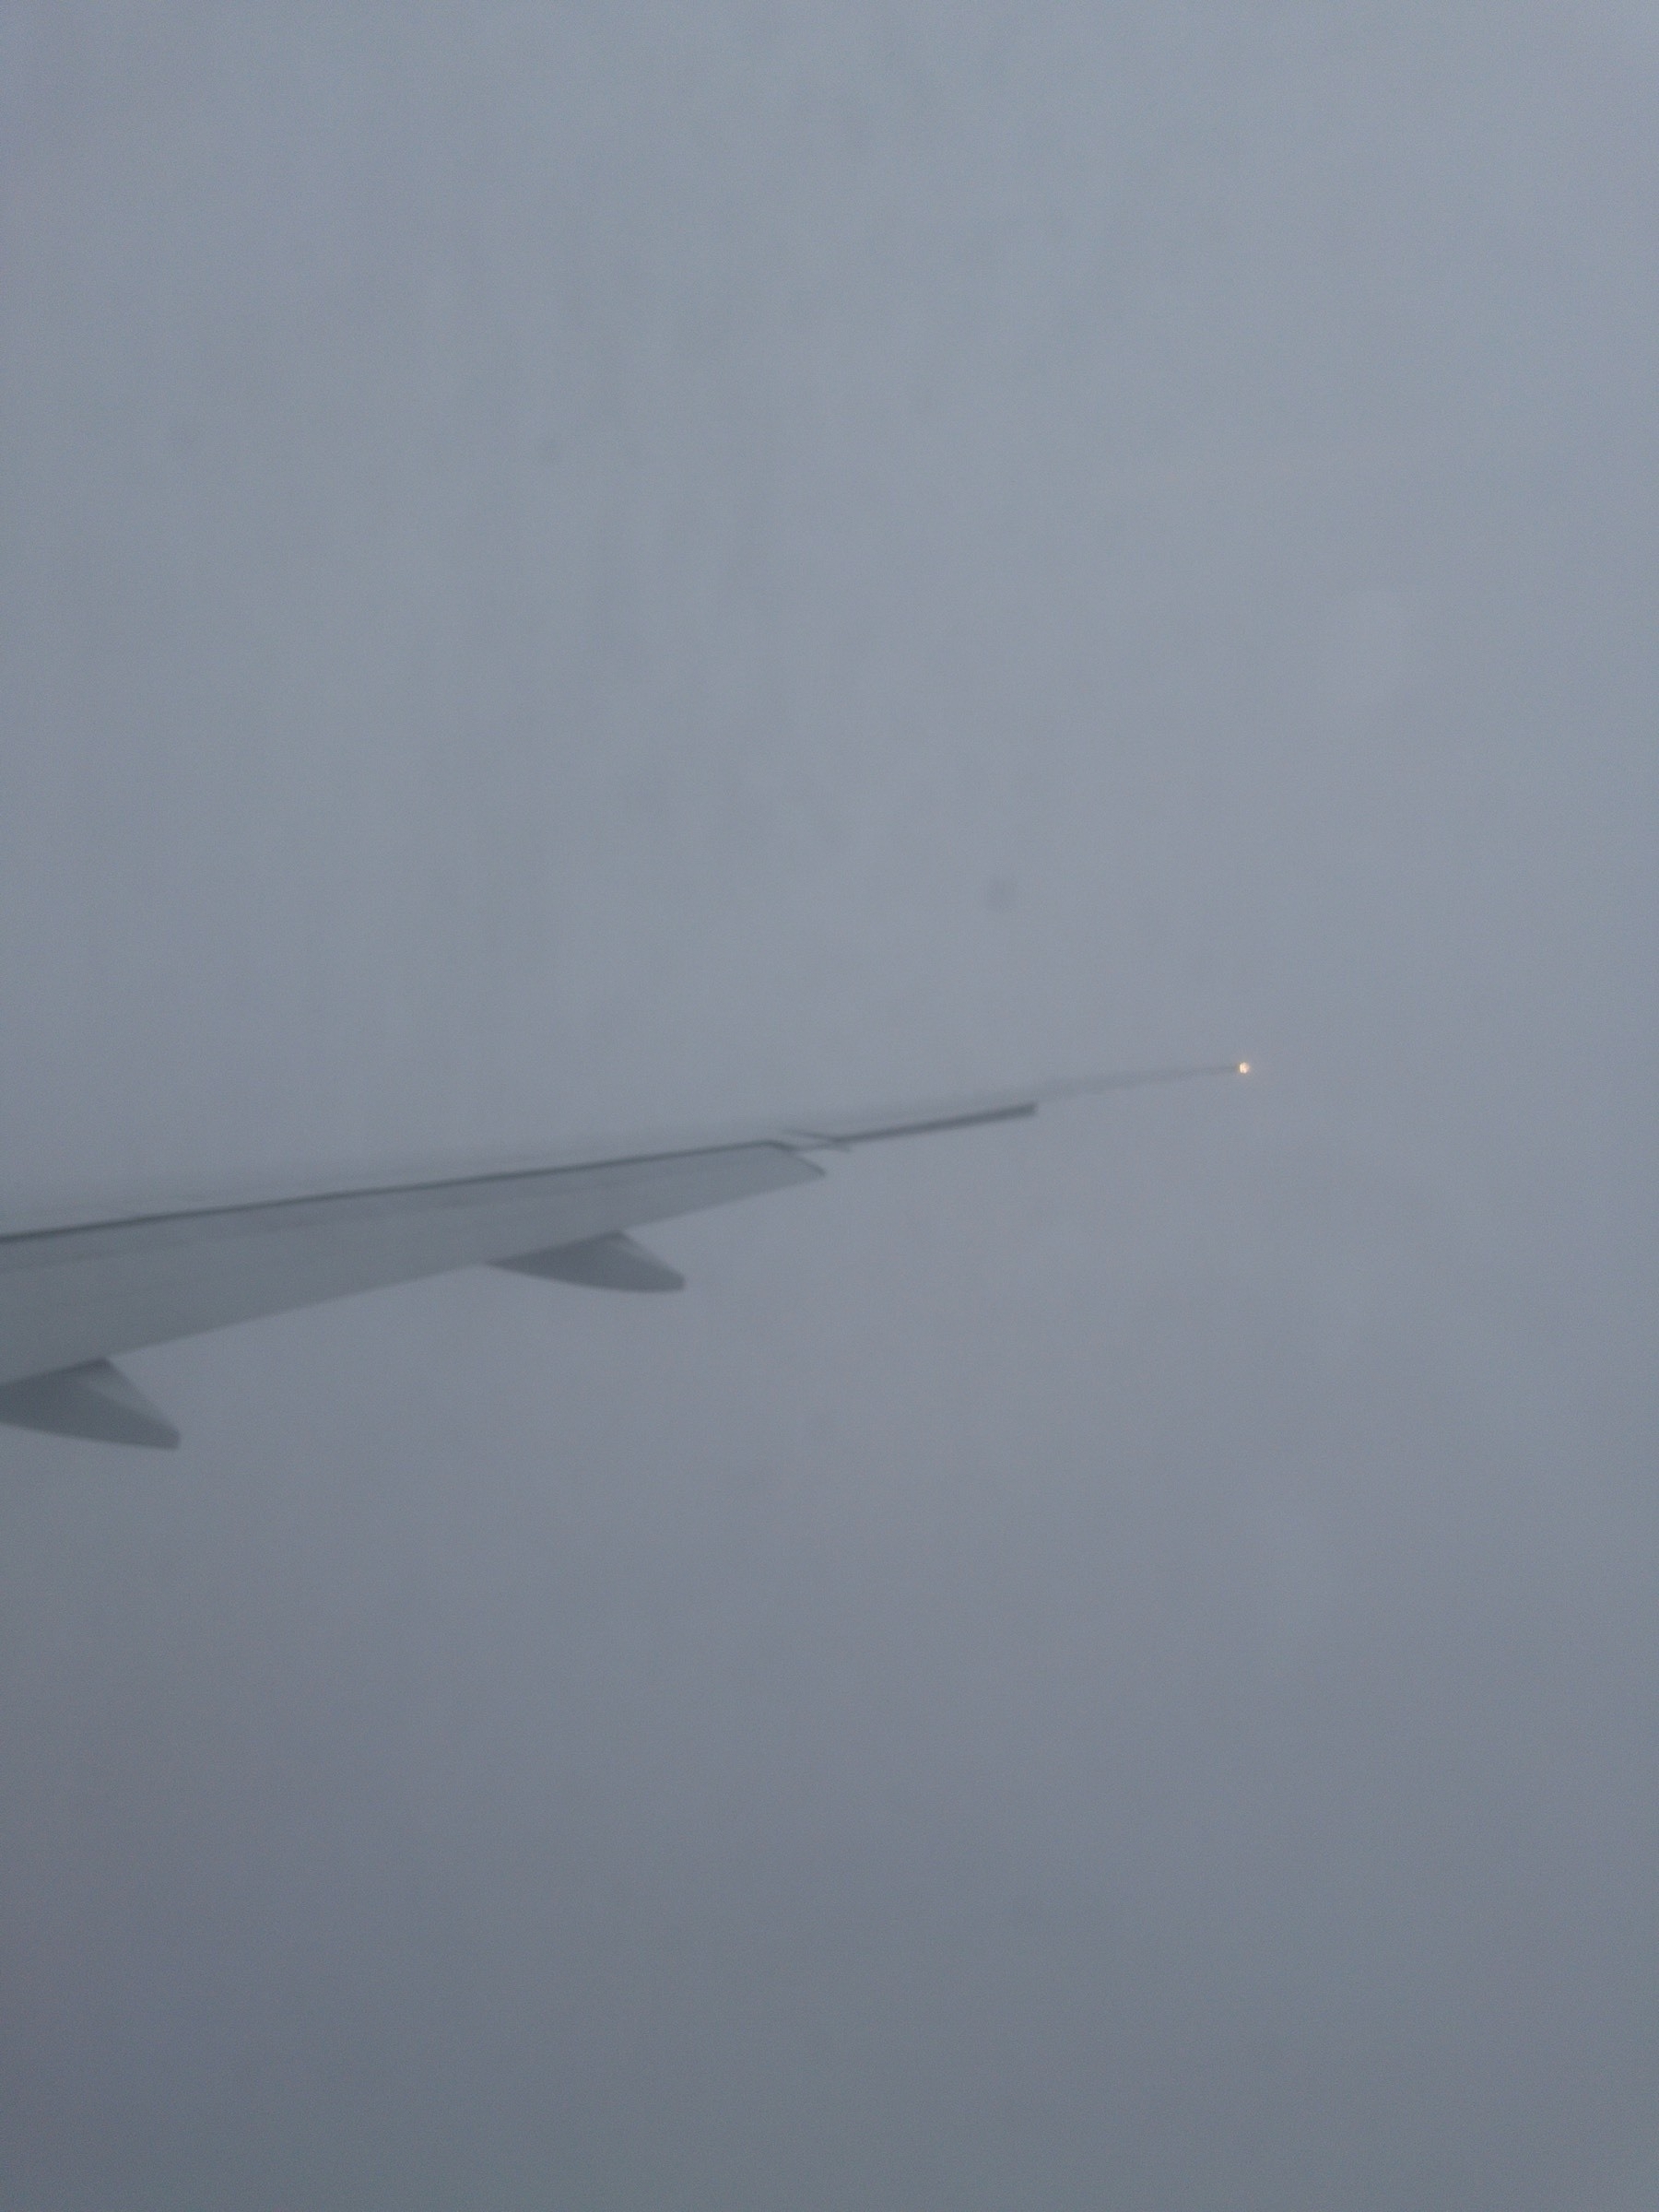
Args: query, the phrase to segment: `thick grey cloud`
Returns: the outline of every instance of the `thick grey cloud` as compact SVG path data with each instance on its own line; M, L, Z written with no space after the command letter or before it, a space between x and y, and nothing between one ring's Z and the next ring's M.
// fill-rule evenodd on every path
M1237 1051L1262 1064L1250 1086L1134 1097L842 1165L828 1185L663 1232L690 1291L635 1305L485 1277L432 1284L148 1354L134 1367L187 1434L166 1465L8 1433L0 1461L0 2197L44 2212L342 2206L1389 2207L1620 2212L1651 2203L1659 2168L1654 1172L1659 42L1640 6L841 7L146 8L58 4L0 13L0 1127L7 1206L243 1179Z

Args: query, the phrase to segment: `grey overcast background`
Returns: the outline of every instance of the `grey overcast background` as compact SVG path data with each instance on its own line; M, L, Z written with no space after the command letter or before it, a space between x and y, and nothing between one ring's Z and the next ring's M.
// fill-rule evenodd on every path
M1651 6L694 0L505 7L9 5L0 19L0 1147L8 1211L543 1145L1110 1067L1249 1053L1262 1074L845 1160L828 1182L661 1231L688 1293L629 1302L480 1273L146 1353L131 1368L186 1430L171 1461L0 1431L0 2202L11 2212L772 2211L1646 2212L1659 2201L1659 1513L1655 1415L1659 613L1659 13Z

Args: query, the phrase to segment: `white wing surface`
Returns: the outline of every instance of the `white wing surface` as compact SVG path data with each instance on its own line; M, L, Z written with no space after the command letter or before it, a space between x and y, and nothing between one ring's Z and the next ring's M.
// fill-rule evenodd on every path
M115 1441L171 1445L177 1432L108 1361L116 1355L224 1325L475 1264L595 1287L644 1291L677 1288L681 1279L626 1234L637 1227L818 1178L812 1154L888 1138L1028 1116L1046 1099L1241 1070L1236 1066L1152 1071L1053 1085L1012 1094L605 1152L528 1166L252 1202L204 1205L0 1233L0 1422Z

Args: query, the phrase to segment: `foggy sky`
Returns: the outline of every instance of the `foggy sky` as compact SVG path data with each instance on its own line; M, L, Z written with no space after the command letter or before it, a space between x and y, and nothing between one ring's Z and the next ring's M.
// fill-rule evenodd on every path
M129 1364L186 1436L170 1461L0 1430L0 2204L27 2212L1123 2208L1121 2212L1645 2212L1659 2192L1656 811L1659 789L1659 19L1647 5L1058 6L1054 0L266 7L0 5L0 1212L700 1124L1237 1053L1250 1083L1134 1094L837 1162L828 1182L652 1233L689 1289L633 1301L477 1273L146 1352Z

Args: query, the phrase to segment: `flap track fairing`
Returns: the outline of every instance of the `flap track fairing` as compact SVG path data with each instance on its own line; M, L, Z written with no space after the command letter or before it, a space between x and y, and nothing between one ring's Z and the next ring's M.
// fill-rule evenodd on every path
M584 1287L623 1291L652 1292L677 1290L684 1287L685 1278L625 1233L615 1233L497 1263L506 1270L539 1278L559 1280Z

